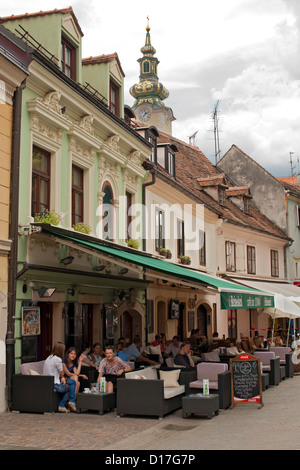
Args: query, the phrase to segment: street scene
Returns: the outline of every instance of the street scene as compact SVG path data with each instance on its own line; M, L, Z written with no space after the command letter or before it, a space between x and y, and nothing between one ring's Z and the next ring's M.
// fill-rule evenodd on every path
M300 363L300 247L299 84L300 9L295 2L277 0L270 12L269 1L213 0L206 5L192 0L186 9L179 0L165 0L163 13L156 0L146 7L135 0L130 3L116 0L115 6L91 0L87 8L78 0L68 7L60 0L17 2L0 7L0 450L100 450L102 463L109 465L200 465L199 450L298 450L297 428ZM218 26L218 34L210 35L213 22ZM167 29L172 23L172 41Z

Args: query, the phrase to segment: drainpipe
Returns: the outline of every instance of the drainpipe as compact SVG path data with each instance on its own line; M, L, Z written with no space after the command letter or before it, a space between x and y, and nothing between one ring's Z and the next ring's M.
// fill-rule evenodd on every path
M12 398L12 378L15 371L15 339L14 335L15 323L16 285L17 267L18 239L18 221L19 199L19 177L20 155L20 142L21 120L22 91L25 87L25 79L22 84L15 91L13 99L13 115L11 173L10 211L10 221L9 238L11 241L11 249L9 262L8 289L8 313L7 324L6 347L6 393L8 406L11 408Z
M156 168L151 162L145 161L144 160L143 167L147 170L149 170L152 176L152 180L146 183L143 183L142 188L142 193L143 215L143 231L142 235L143 251L146 251L145 226L146 228L146 209L145 211L146 205L146 187L155 184L156 180ZM147 287L145 290L145 305L146 309L145 328L145 340L147 346L148 340L147 317Z

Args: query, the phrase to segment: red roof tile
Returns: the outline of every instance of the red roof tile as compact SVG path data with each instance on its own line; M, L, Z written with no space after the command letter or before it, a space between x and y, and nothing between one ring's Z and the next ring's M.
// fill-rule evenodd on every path
M125 77L125 75L120 62L119 59L117 52L110 54L103 54L99 56L95 56L93 57L91 56L87 58L83 58L82 60L82 64L85 65L91 65L105 63L111 62L114 60L116 60L124 77Z
M39 16L43 16L53 14L62 13L64 14L71 13L72 16L81 35L83 37L83 33L76 17L71 6L69 6L69 7L61 9L57 9L46 11L42 11L32 13L28 13L17 15L13 15L5 17L0 17L0 23L2 23L8 21L17 20L25 18L29 18Z

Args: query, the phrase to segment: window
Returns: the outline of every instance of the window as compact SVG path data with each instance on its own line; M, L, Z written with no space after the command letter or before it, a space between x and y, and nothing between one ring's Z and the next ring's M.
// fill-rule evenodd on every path
M33 218L37 214L50 209L50 160L51 156L49 152L48 152L35 146L33 147L32 164L32 203L31 214Z
M276 250L271 250L271 276L274 277L279 277L279 262L278 251Z
M201 230L199 232L199 246L200 244L199 251L199 261L200 265L205 266L206 266L206 239L205 232Z
M177 257L184 256L185 251L184 248L184 222L181 220L177 220Z
M149 133L149 137L148 137L150 144L151 142L152 147L152 151L150 159L151 161L152 162L156 164L157 162L157 140L155 136L152 135L154 134Z
M296 205L296 209L297 223L298 228L300 228L300 209L299 205Z
M219 204L223 206L225 206L225 190L223 188L219 188L218 192L219 200Z
M110 111L114 114L118 116L119 116L119 88L115 83L111 81L110 84Z
M233 310L228 310L228 338L237 338L237 310L235 309Z
M76 80L76 49L66 38L62 37L61 46L62 50L61 51L61 61L62 71L70 78L74 80Z
M251 202L250 198L246 197L244 199L244 213L249 214L251 213Z
M226 270L229 271L235 271L236 269L236 249L235 244L234 242L226 241L225 245L226 257Z
M143 73L149 73L150 69L150 65L149 61L144 61L143 64Z
M247 246L247 270L248 274L256 274L256 266L255 251L255 247L251 246Z
M168 147L166 150L166 157L165 168L168 173L172 176L175 176L175 155Z
M80 222L83 222L83 192L84 194L83 187L83 173L84 173L82 169L78 167L73 165L72 168L72 226Z
M165 248L165 226L164 228L165 220L164 213L161 209L156 209L155 218L155 247L156 251L160 251L161 248Z
M126 192L126 234L126 240L132 238L131 228L130 225L132 221L132 217L130 214L130 209L132 205L132 194L128 192Z
M113 212L114 207L113 206L113 195L112 190L110 184L105 184L103 190L104 193L103 200L104 211L103 216L103 239L106 240L113 240Z

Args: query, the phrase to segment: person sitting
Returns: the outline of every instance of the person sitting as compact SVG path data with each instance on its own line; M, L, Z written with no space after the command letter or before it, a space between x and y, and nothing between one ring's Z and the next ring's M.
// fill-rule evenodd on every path
M166 357L171 357L175 358L175 357L178 353L180 349L180 347L182 343L180 340L179 336L175 335L174 337L173 335L172 341L167 348L165 353L166 355Z
M175 356L174 361L174 365L178 365L183 366L186 368L191 369L195 367L195 364L192 357L191 353L190 344L188 343L182 343L180 347L180 349L177 355Z
M149 366L149 364L156 365L160 365L160 363L155 361L151 360L142 354L138 348L140 348L142 344L141 340L139 337L135 337L135 338L132 344L126 348L125 347L125 351L129 356L129 360L131 361L135 361L135 363L136 367L143 366Z
M155 335L155 341L152 342L152 345L155 346L161 345L161 336L159 335Z
M101 347L100 342L99 344L98 342L93 345L92 352L88 355L88 359L90 360L98 367L105 354Z
M67 351L64 358L62 360L63 364L64 374L69 384L69 380L73 380L76 382L75 397L77 397L81 384L79 378L80 378L88 382L88 378L85 374L80 374L83 357L81 354L78 360L77 356L77 352L75 347L70 347ZM88 383L85 385L88 386Z
M116 346L116 350L115 352L116 356L120 357L124 362L127 362L129 359L129 355L123 350L125 350L125 346L123 342L118 342Z
M85 345L84 349L82 353L83 357L82 361L82 365L85 366L93 367L96 369L99 367L91 360L90 356L91 348L89 343L85 343Z
M60 342L56 342L54 345L50 355L45 361L43 369L43 375L50 376L54 376L54 388L58 393L62 395L58 407L58 411L66 413L69 411L66 406L72 411L76 412L75 396L76 384L75 380L69 379L68 384L66 378L64 375L64 371L63 364L62 360L65 352L65 345Z
M107 382L107 387L106 392L111 394L116 387L117 383L117 377L121 376L124 372L128 372L133 369L121 359L115 355L113 346L106 346L105 351L105 357L100 363L99 368L98 383L100 383L100 379L104 374Z

